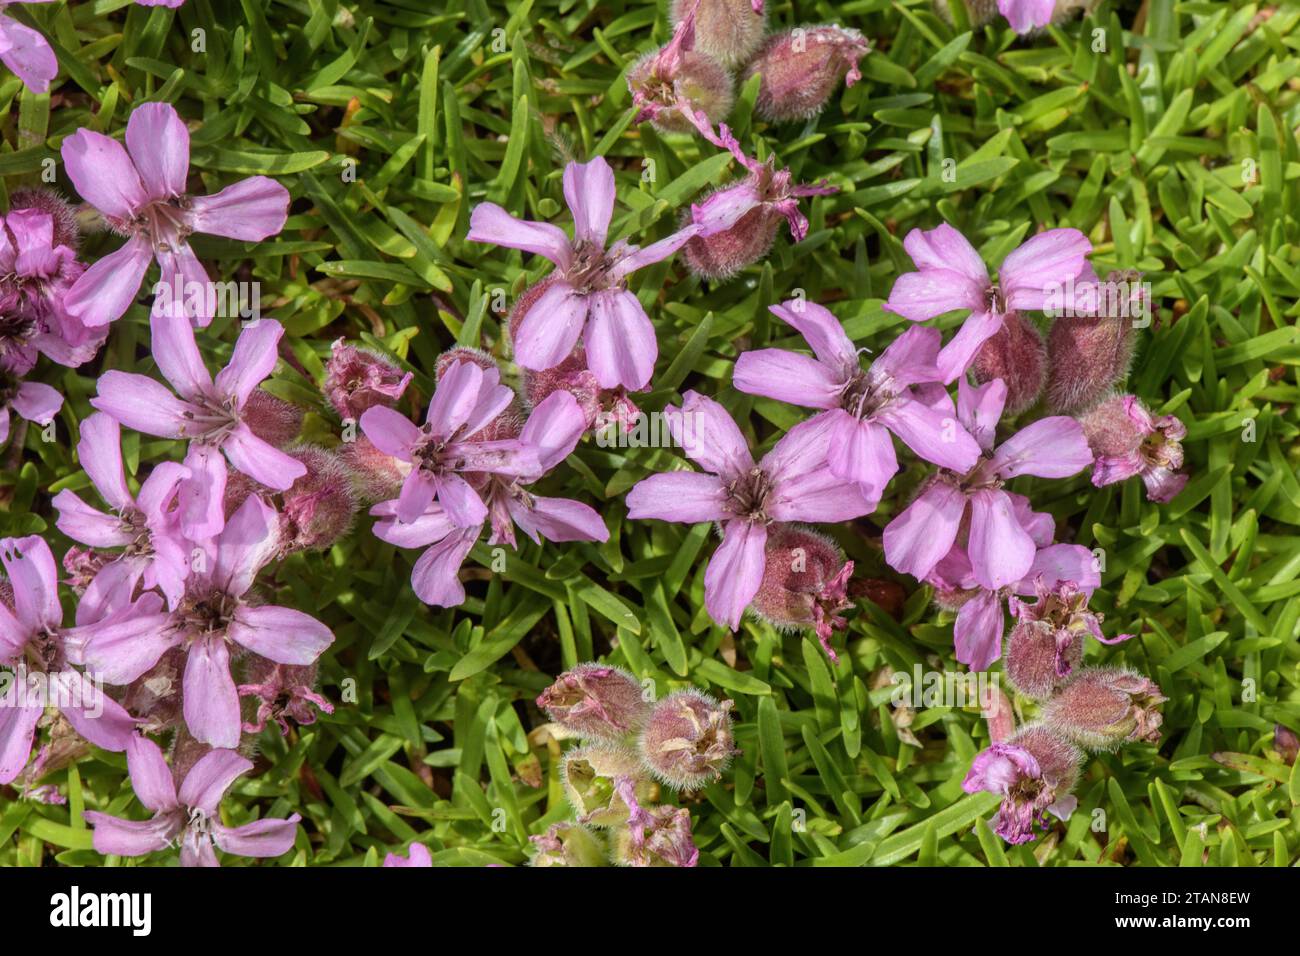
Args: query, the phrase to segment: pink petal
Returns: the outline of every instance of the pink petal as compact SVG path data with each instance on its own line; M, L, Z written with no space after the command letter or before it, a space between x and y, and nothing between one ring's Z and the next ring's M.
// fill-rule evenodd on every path
M60 531L78 542L92 547L105 548L126 546L135 540L135 534L127 530L118 516L106 514L88 505L72 491L65 489L52 498L51 504L59 513L56 524Z
M178 807L178 802L172 773L159 746L151 740L140 735L135 735L126 748L127 760L132 789L143 806L158 814Z
M48 544L38 535L0 539L0 558L11 585L13 611L18 621L32 633L61 627L62 609L58 598L56 565Z
M181 839L180 856L180 866L185 867L219 868L220 864L216 858L210 833L190 827L185 829Z
M277 346L284 332L280 323L271 319L259 319L244 328L237 341L230 362L215 378L215 388L220 395L233 398L237 407L242 409L254 389L272 373L278 359Z
M181 240L171 247L155 249L155 256L160 272L159 280L153 287L154 299L150 317L159 316L204 328L211 323L217 302L214 286L207 272L188 242Z
M1055 11L1055 0L997 0L998 11L1006 18L1014 31L1022 35L1049 24Z
M77 453L81 465L104 500L117 511L124 511L134 503L126 483L121 454L120 427L116 420L104 413L96 413L87 417L81 424Z
M829 447L836 430L843 421L856 421L843 410L833 409L816 415L792 427L763 458L760 465L775 484L779 485L790 479L803 475L811 471L824 471Z
M76 607L75 620L78 627L107 621L130 606L133 593L151 559L142 555L122 555L100 569L87 587ZM79 659L74 663L85 663Z
M970 531L967 550L976 580L983 587L994 590L1016 583L1025 576L1032 564L1036 551L1033 540L1017 520L1011 499L1002 491L984 489L973 492L970 497L971 509Z
M859 366L857 351L845 332L839 319L829 310L818 304L802 300L794 299L769 307L770 312L798 331L808 342L819 362L831 368L855 372Z
M396 500L376 504L371 510L371 514L382 518L373 525L373 532L377 538L398 547L409 548L423 547L444 538L456 529L441 507L434 505L410 522L396 521Z
M142 184L135 166L121 144L103 134L82 128L62 141L61 151L67 173L80 195L103 214L125 222L131 220L148 201L148 195Z
M227 435L221 446L233 467L266 487L278 490L286 490L307 473L306 466L300 461L256 436L246 424L241 423Z
M575 397L568 391L558 390L548 396L531 411L521 431L520 441L537 449L541 474L547 472L559 464L573 452L586 429L586 418Z
M589 315L584 337L588 367L603 388L623 387L630 391L637 391L647 386L653 374L658 350L654 327L636 297L625 290L607 290L589 296Z
M103 326L120 317L130 306L135 299L153 256L153 251L146 237L137 235L131 237L123 246L93 263L75 282L64 298L63 305L66 312L88 327Z
M965 309L977 312L987 307L987 289L949 269L928 269L920 271L901 274L897 279L883 308L913 321L924 321L957 310Z
M84 815L85 820L93 826L93 844L96 851L103 855L131 857L141 856L168 848L180 830L181 820L178 816L161 816L142 821L126 820L95 811L86 811Z
M16 682L11 682L4 698L0 698L0 785L9 784L23 771L28 762L36 726L44 713L43 706L23 706L16 703Z
M210 196L195 197L190 200L189 223L193 231L238 240L257 242L280 233L287 219L290 195L287 189L275 180L262 176L253 176L239 181Z
M547 287L521 318L513 336L516 362L524 368L539 371L551 368L561 363L573 351L588 316L589 297L558 280Z
M48 93L50 83L58 76L58 61L48 42L40 32L7 17L0 17L0 61L22 80L26 87L36 93Z
M460 361L451 365L441 376L428 409L427 421L432 435L444 440L453 436L468 420L477 403L484 373L478 365L469 361Z
M941 350L937 362L944 384L949 384L963 375L970 366L983 344L1000 330L1003 324L1002 314L983 311L973 311L950 341Z
M955 271L968 281L987 288L988 282L988 272L980 255L959 231L945 222L931 230L913 229L904 239L903 245L919 269L941 269Z
M992 459L992 466L1000 477L1007 479L1024 474L1047 478L1063 478L1076 474L1092 464L1093 459L1081 425L1075 419L1065 416L1039 419L1022 429L998 447Z
M608 272L608 277L614 281L621 280L635 271L670 257L701 231L699 226L689 225L665 238L643 247L627 247Z
M477 491L457 474L445 474L437 480L437 500L452 523L461 528L479 527L487 517L487 509ZM425 508L420 508L417 514L422 513Z
M716 475L693 472L670 472L650 476L640 481L629 490L625 499L630 519L652 519L688 523L722 520L725 515L726 491Z
M50 676L51 684L57 683L60 688L56 693L56 700L60 701L59 710L79 735L101 749L120 752L124 750L134 735L137 722L119 703L79 672L70 669Z
M411 449L422 442L424 437L420 428L399 412L387 407L377 405L365 410L360 419L360 425L363 432L379 451L407 462L411 461Z
M877 370L887 374L899 385L909 386L927 382L941 381L941 374L937 366L942 336L938 330L930 327L914 326L908 328L895 339L872 365L873 371Z
M193 329L189 321L182 315L169 315L153 310L150 321L153 355L161 373L172 385L180 398L191 401L198 401L212 394L212 379L198 349Z
M514 248L543 256L562 269L567 268L572 260L572 251L569 239L561 229L550 224L516 219L495 203L486 202L476 205L472 212L467 240Z
M1029 571L1017 587L1021 594L1035 594L1034 582L1041 576L1043 586L1053 588L1064 582L1072 582L1089 595L1101 584L1096 556L1084 546L1068 544L1058 544L1039 548Z
M253 769L253 763L232 750L226 749L217 749L206 754L195 763L184 779L179 791L179 802L185 807L204 810L208 815L215 815L225 794L238 778Z
M887 525L883 534L884 551L887 563L896 570L920 579L925 578L948 553L956 539L966 505L966 496L957 488L942 482L935 482L923 490L913 502Z
M464 589L458 578L459 569L476 541L481 529L474 528L456 531L425 551L417 561L411 575L412 587L418 598L426 604L443 607L457 606L465 600Z
M186 536L196 542L202 542L220 533L225 524L224 509L224 497L228 474L226 461L219 449L197 442L191 442L184 463L190 475L180 483L176 491L181 529Z
M575 241L587 241L600 248L604 248L616 196L615 181L613 172L606 160L599 156L585 164L571 162L566 165L563 176L564 195L575 222Z
M334 640L334 635L328 627L304 612L289 608L269 605L255 606L240 606L227 632L230 639L263 657L281 664L305 666L315 662Z
M274 509L257 495L250 495L231 516L217 540L217 553L212 575L213 585L231 596L240 596L247 592L258 572L274 557L278 534L278 518Z
M954 634L956 657L973 671L984 671L1001 657L1001 641L1005 625L1005 617L1002 603L996 593L982 590L961 607L954 623Z
M151 200L165 200L185 194L189 168L190 138L188 129L173 107L167 103L158 102L142 104L134 109L128 121L125 137L127 149L146 193Z
M923 459L955 472L964 473L973 468L981 456L981 447L953 417L936 412L919 402L902 399L880 415L880 420L914 452Z
M530 496L530 507L511 508L511 513L518 525L536 541L539 532L545 539L555 542L586 541L603 542L608 540L609 532L601 516L592 508L582 503L569 499L538 496Z
M848 415L839 418L829 441L827 461L831 472L836 478L861 484L870 489L868 493L878 500L885 486L899 470L890 432L880 423L860 421Z
M232 748L238 746L241 733L239 698L230 672L228 651L222 635L195 640L189 649L183 680L183 709L186 726L196 739L211 746ZM196 805L185 793L202 763L202 759L186 780L181 793L181 801L190 807ZM250 767L251 763L238 758ZM209 753L204 760L214 755Z
M766 526L736 518L724 524L723 540L710 559L705 575L705 604L710 616L717 624L736 630L739 626L744 611L757 593L761 584L765 565Z
M164 386L146 376L114 370L109 370L100 376L97 383L98 395L90 400L91 405L131 429L166 438L184 438L188 414L193 414L193 407L175 396Z
M996 428L1004 407L1008 389L1003 379L994 379L978 387L969 385L964 375L958 381L958 415L962 425L976 440L984 452L991 452L994 447Z
M10 401L11 406L18 415L27 420L43 425L49 424L59 412L63 403L63 397L56 389L44 383L27 381L20 384Z
M688 391L684 394L681 408L667 406L662 413L673 438L685 454L709 472L727 479L746 473L754 464L747 442L729 413L716 401L693 391Z
M292 848L301 816L295 814L287 820L269 819L258 820L238 827L230 828L214 823L212 830L213 842L224 852L243 857L270 858L281 856Z
M733 372L733 386L740 391L806 407L825 409L838 408L841 403L844 381L832 367L810 357L781 349L771 348L744 352L737 358Z
M879 503L873 488L836 477L828 467L822 467L780 481L768 505L768 515L775 520L817 523L846 521L871 513Z
M1043 548L1051 544L1055 537L1055 520L1050 514L1034 512L1027 497L1011 492L1005 492L1012 501L1016 519L1039 548Z
M1031 238L1007 256L998 272L1006 311L1041 310L1054 290L1062 289L1089 267L1085 257L1092 251L1091 243L1083 233L1075 229L1062 228L1048 230Z
M87 674L108 684L121 686L130 684L154 666L166 651L180 644L184 633L173 627L170 615L161 613L126 617L75 629L69 633L85 641L81 655Z

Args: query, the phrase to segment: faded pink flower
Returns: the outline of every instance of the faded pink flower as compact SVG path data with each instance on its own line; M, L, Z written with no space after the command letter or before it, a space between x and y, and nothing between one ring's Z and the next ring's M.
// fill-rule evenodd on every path
M1110 398L1079 418L1091 449L1096 457L1093 467L1092 483L1098 487L1122 481L1139 474L1145 486L1148 499L1160 503L1171 501L1186 485L1189 475L1177 472L1184 462L1181 440L1187 435L1186 427L1175 415L1153 416L1134 395L1117 395Z
M412 373L404 373L385 356L372 350L346 344L341 337L332 344L331 356L326 366L324 393L331 406L344 419L358 419L364 411L377 405L394 406L412 379Z
M1041 725L1028 725L1004 741L994 743L977 755L961 786L967 793L988 792L1001 795L1003 799L1000 809L994 820L994 831L1010 844L1019 844L1034 840L1034 826L1047 827L1046 814L1050 813L1062 820L1068 820L1077 806L1077 799L1071 793L1077 780L1082 754L1072 744Z

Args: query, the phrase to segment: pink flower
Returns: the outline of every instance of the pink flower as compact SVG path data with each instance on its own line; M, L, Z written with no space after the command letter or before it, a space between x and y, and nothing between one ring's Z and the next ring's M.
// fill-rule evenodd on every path
M1097 488L1122 481L1139 474L1145 484L1148 499L1158 503L1170 502L1185 486L1189 475L1178 472L1184 460L1181 442L1187 433L1185 425L1174 415L1154 417L1134 395L1117 395L1110 398L1079 418L1095 458L1092 481Z
M62 407L63 397L52 387L43 383L22 381L21 376L14 373L0 359L0 445L8 440L11 426L11 411L27 421L31 421L43 426L49 424Z
M669 257L699 230L689 227L641 249L622 240L605 249L616 196L614 173L604 158L598 157L587 164L569 163L564 171L564 193L575 223L574 240L553 224L518 220L494 203L481 203L473 210L468 240L500 245L544 256L556 265L555 279L521 318L514 340L516 359L521 366L537 372L562 363L582 336L589 366L603 388L623 387L639 391L649 383L658 353L654 327L636 296L625 287L628 274Z
M980 447L954 419L914 399L909 386L940 380L935 362L941 342L938 330L914 327L903 333L873 362L863 369L857 351L835 315L820 305L791 300L769 310L801 333L813 349L815 358L777 348L745 352L736 361L733 380L737 390L807 407L827 409L817 416L828 424L824 437L830 471L838 478L860 483L866 496L877 499L898 469L891 431L923 458L948 469L963 472L973 467L980 456Z
M57 241L57 225L51 213L35 208L16 208L0 221L0 359L17 375L25 374L34 366L38 352L63 366L76 367L92 358L105 338L103 331L87 330L63 308L65 295L84 270L73 249Z
M48 42L41 33L10 18L0 15L0 60L35 93L47 93L50 82L58 75L58 61ZM0 4L1 11L14 0L7 0ZM24 0L24 2L51 2L51 0Z
M836 522L858 517L874 510L876 499L867 497L859 485L836 478L824 464L828 421L823 416L795 425L757 465L739 428L720 404L693 391L686 392L680 409L669 405L663 412L673 438L706 473L684 471L653 475L639 482L627 493L628 517L694 523L713 520L721 524L723 540L709 563L705 578L705 604L715 623L737 629L744 611L757 594L763 578L768 527L774 522Z
M413 377L411 373L404 373L386 357L378 352L346 344L341 337L332 344L331 357L326 366L324 393L331 406L344 419L357 419L369 408L377 405L394 406Z
M382 866L386 868L390 867L399 868L427 868L433 866L431 854L427 846L419 843L411 843L407 857L394 853L387 854Z
M253 768L252 762L228 749L212 750L199 759L189 771L177 792L171 772L158 745L143 736L134 736L127 747L127 761L132 787L141 804L154 813L147 821L127 820L96 811L85 812L84 817L94 828L93 841L96 851L105 855L137 857L179 845L181 866L219 866L213 846L231 855L267 858L279 857L292 848L300 815L284 819L261 819L235 828L223 825L219 803L236 779Z
M451 365L436 386L423 427L417 426L399 412L384 406L372 406L361 415L360 424L363 432L378 449L409 466L399 497L394 501L391 514L402 523L416 522L436 500L453 527L468 528L482 524L489 512L478 492L466 480L464 474L486 472L518 477L535 467L536 457L517 438L486 442L471 440L515 400L514 391L501 383L496 367L485 369L466 359Z
M1049 24L1055 12L1056 0L997 0L998 10L1007 20L1016 33L1023 35Z
M0 539L0 558L9 581L12 608L0 599L0 664L16 671L0 700L0 785L13 781L28 763L35 730L48 702L58 708L83 738L104 749L119 751L125 748L136 721L89 678L70 667L74 654L70 632L62 628L63 613L58 596L56 564L48 546L39 536Z
M402 548L428 547L413 567L411 582L416 595L427 604L446 607L459 605L466 597L457 572L480 535L484 521L491 519L493 543L507 542L514 546L513 524L517 524L534 542L544 536L553 541L606 541L609 533L598 513L578 501L534 495L525 488L567 458L586 429L586 420L573 396L563 391L554 393L533 410L516 440L466 443L468 460L491 465L494 459L473 448L506 445L519 450L514 470L470 473L466 486L482 506L479 488L488 500L480 518L472 525L459 524L444 503L432 502L412 521L401 520L401 498L380 502L370 512L381 519L374 526L375 536ZM450 384L452 374L473 364L461 361L443 381Z
M1046 418L1033 422L994 449L994 433L1006 396L1006 385L999 379L976 388L961 380L956 413L962 425L979 442L984 457L966 474L942 471L926 484L918 497L886 527L883 538L886 560L895 569L924 579L956 544L960 532L966 533L965 547L976 583L987 590L997 590L1023 579L1030 570L1037 551L1028 514L1002 486L1016 476L1026 474L1059 479L1080 472L1092 459L1079 424L1069 417ZM934 403L949 408L951 401L940 391Z
M1020 730L1005 741L994 743L976 756L961 786L968 793L989 792L1002 796L1003 801L994 821L994 831L1009 843L1018 844L1034 840L1034 824L1046 827L1045 813L1067 821L1077 806L1077 799L1071 793L1077 780L1082 753L1068 741L1040 725L1030 725Z
M919 270L898 276L884 308L913 321L924 321L951 311L970 310L970 315L939 355L938 364L945 383L951 383L969 367L982 345L1002 328L1004 316L1017 311L1041 311L1049 303L1061 310L1076 311L1072 298L1083 290L1091 291L1096 278L1086 258L1092 247L1086 236L1076 229L1052 229L1031 238L1005 258L993 283L979 254L957 230L944 223L930 231L912 230L903 243Z
M270 488L284 491L306 472L305 465L256 436L244 419L244 408L257 386L272 373L277 360L277 345L284 329L275 320L261 319L247 326L238 338L229 364L213 379L204 364L188 322L156 310L151 317L154 360L177 394L144 375L116 370L105 372L98 381L98 394L90 403L123 425L147 434L176 439L191 439L184 463L190 473L180 486L181 527L186 536L199 543L219 533L224 523L222 504L227 477L226 457L234 468Z
M62 155L68 174L82 196L102 214L111 228L128 239L124 246L95 262L72 287L66 301L67 310L89 326L102 326L121 316L135 298L150 262L156 258L164 285L184 290L189 283L208 289L209 277L186 240L195 232L254 242L279 233L287 219L289 192L276 181L260 175L244 179L211 196L192 197L186 193L190 148L189 131L173 107L165 103L146 103L134 109L126 127L126 148L105 135L83 128L62 142ZM212 320L207 295L192 296L186 291L182 298L190 318L203 327Z
M58 513L57 528L74 540L94 548L123 548L95 572L77 608L77 624L91 624L129 603L139 581L147 589L160 588L173 609L180 600L189 571L191 543L182 536L174 506L178 485L190 475L189 469L175 462L160 462L142 484L138 497L132 495L127 487L120 447L120 425L103 412L90 415L82 424L77 456L92 482L113 513L108 515L85 503L75 492L64 488L51 501Z
M285 607L253 603L247 596L258 572L277 553L276 513L257 496L250 496L231 518L213 544L215 559L203 562L189 576L183 598L173 610L131 615L77 629L86 666L110 684L126 686L144 674L172 647L182 647L187 654L183 682L184 719L194 738L215 747L235 747L239 743L241 727L239 696L229 668L232 643L278 664L305 666L314 663L334 639L329 628L303 612Z

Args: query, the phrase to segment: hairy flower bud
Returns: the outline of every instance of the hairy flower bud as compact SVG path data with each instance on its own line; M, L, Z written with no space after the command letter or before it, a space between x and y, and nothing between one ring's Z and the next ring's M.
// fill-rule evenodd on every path
M993 822L995 832L1009 843L1018 844L1034 839L1034 825L1046 826L1046 812L1066 821L1077 805L1077 799L1070 795L1077 781L1082 755L1073 744L1040 724L1025 727L1005 740L994 743L977 755L961 786L967 793L988 792L1002 795L1002 804Z
M1046 348L1041 334L1034 323L1016 311L1004 315L1002 328L982 345L971 366L976 382L982 384L995 379L1002 379L1008 388L1003 414L1008 417L1015 416L1028 409L1036 402L1044 387L1047 377L1047 361Z
M562 674L536 700L537 706L545 712L551 720L580 737L613 740L620 739L639 729L650 712L650 704L645 698L643 688L632 675L620 669L596 663L584 663Z
M1101 628L1103 616L1088 609L1089 594L1072 581L1062 581L1052 587L1044 586L1041 576L1036 582L1037 600L1031 604L1013 595L1008 600L1010 611L1019 620L1011 634L1005 664L1006 676L1018 692L1036 700L1046 700L1056 689L1064 684L1082 661L1085 635L1090 634L1101 643L1114 644L1129 639L1132 635L1122 634L1113 639L1105 637Z
M395 405L412 379L412 373L405 373L387 357L377 351L347 344L341 337L333 343L331 356L327 364L323 391L328 402L342 419L358 420L366 409L379 405L391 407Z
M283 505L280 511L282 554L303 550L317 550L329 547L349 532L357 514L359 506L349 470L335 453L316 446L302 446L291 451L292 456L307 466L307 473L281 494Z
M1157 685L1141 674L1121 668L1089 668L1082 671L1043 706L1042 716L1045 724L1089 750L1114 749L1126 741L1157 742L1160 738L1161 714L1156 708L1166 699Z
M255 435L273 446L281 448L293 441L301 430L305 414L300 407L277 397L259 388L250 394L242 413L244 421Z
M847 596L846 585L852 574L853 562L845 560L843 553L830 539L806 528L780 524L770 531L766 542L764 575L750 607L761 617L782 629L813 628L830 659L838 664L838 658L830 643L831 632L843 629L848 622L838 613L852 606Z
M395 498L400 492L406 473L400 460L381 451L363 434L358 434L353 441L345 443L338 452L340 459L350 472L361 502L370 504Z
M710 696L693 688L671 694L654 704L640 737L640 752L646 764L660 780L675 790L693 790L718 779L736 751L730 714L733 704L728 699L720 703Z
M1092 483L1099 488L1140 474L1145 486L1148 499L1160 503L1168 502L1179 493L1188 481L1188 475L1177 473L1183 462L1182 440L1186 435L1186 428L1176 416L1153 416L1134 395L1116 395L1105 400L1093 409L1078 418L1094 458Z
M619 865L634 867L697 867L699 852L693 841L689 810L669 806L657 806L634 813L627 826L614 833L614 862Z
M1094 315L1064 315L1055 319L1049 332L1047 343L1048 377L1046 396L1048 410L1054 414L1075 414L1094 406L1128 375L1135 346L1135 319L1149 310L1141 284L1141 273L1113 271L1098 288L1107 290Z
M567 751L562 766L562 779L566 794L577 815L578 822L596 827L610 827L626 823L631 813L627 795L633 795L636 801L650 801L656 792L655 784L648 778L637 754L627 746L603 741L598 741Z
M10 210L35 209L50 216L53 224L53 247L64 246L75 252L80 244L81 233L73 207L59 194L52 190L40 187L24 187L14 190L10 195Z
M726 119L734 104L734 80L730 73L711 56L689 49L681 49L671 44L646 55L628 73L627 81L640 120L648 121L663 133L695 133L701 122L695 114L703 114L705 124L716 124Z
M600 833L580 824L563 821L552 824L544 834L530 836L530 840L537 849L528 864L534 867L599 867L607 865L608 859L604 839Z
M764 0L673 0L670 13L673 24L677 27L694 10L695 50L712 57L725 68L736 69L749 60L762 42L765 26Z
M862 77L857 63L869 52L869 43L856 29L824 26L802 26L769 36L744 71L742 83L757 74L762 76L754 108L762 118L775 122L806 120L823 110L842 78L850 88Z

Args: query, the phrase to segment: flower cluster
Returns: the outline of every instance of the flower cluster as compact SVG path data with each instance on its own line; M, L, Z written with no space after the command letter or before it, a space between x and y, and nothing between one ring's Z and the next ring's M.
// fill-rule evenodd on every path
M581 738L582 744L564 753L562 768L565 791L577 820L553 823L544 834L530 837L537 849L532 862L536 866L600 866L611 860L620 866L696 866L699 854L692 839L689 810L668 805L654 805L661 784L675 791L694 791L718 779L735 752L729 701L720 702L692 687L657 700L629 673L603 664L587 662L564 673L537 698L537 704L564 735Z

